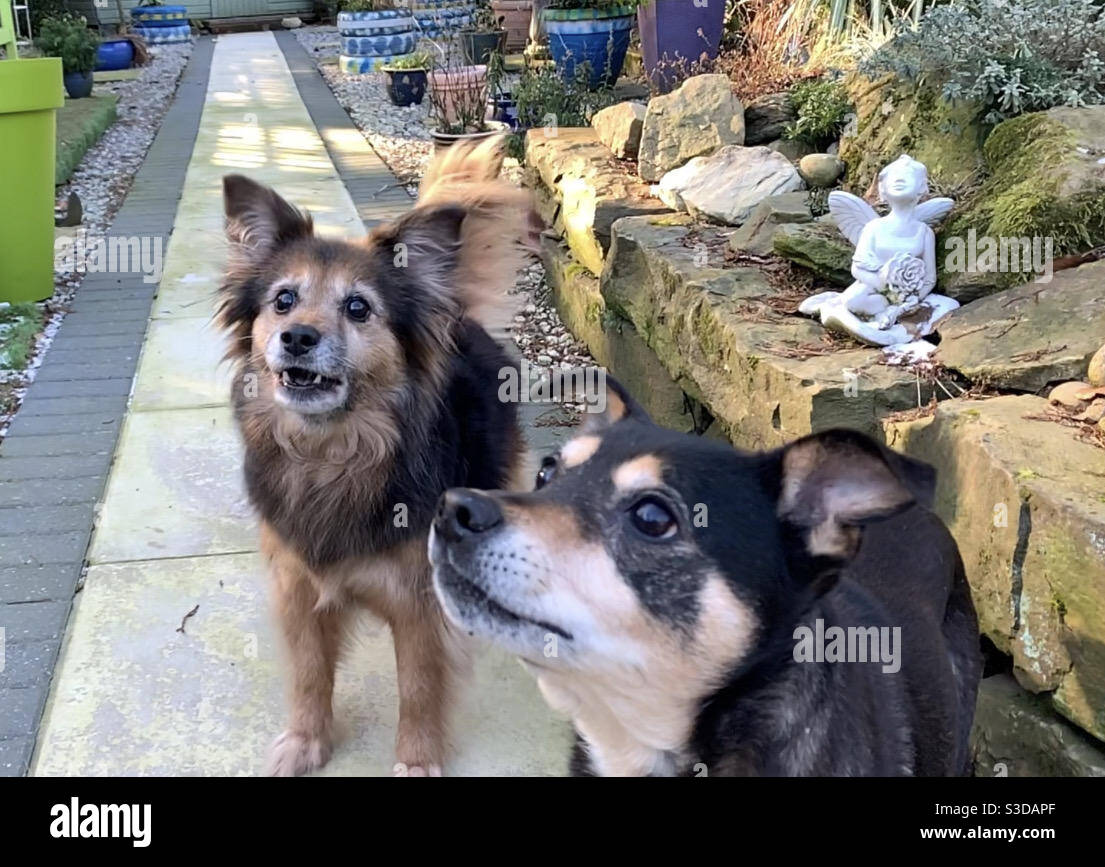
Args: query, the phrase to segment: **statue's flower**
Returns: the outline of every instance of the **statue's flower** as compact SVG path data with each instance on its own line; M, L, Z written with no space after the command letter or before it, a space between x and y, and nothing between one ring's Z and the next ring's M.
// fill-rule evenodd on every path
M925 263L919 258L903 253L895 256L887 263L886 270L887 277L885 294L893 304L903 304L911 297L918 299L924 288L926 273Z

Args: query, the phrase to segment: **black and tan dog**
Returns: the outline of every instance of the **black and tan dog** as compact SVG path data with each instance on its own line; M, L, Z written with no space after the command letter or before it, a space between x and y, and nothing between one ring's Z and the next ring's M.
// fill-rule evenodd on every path
M777 451L757 455L656 427L620 387L610 382L607 410L543 465L533 494L451 490L442 499L430 541L435 587L450 618L466 631L489 639L523 658L550 705L572 717L578 737L571 770L582 775L949 775L967 772L969 733L981 667L977 623L957 548L943 524L923 504L930 499L935 474L927 466L894 454L858 433L839 431L813 435ZM865 636L900 627L900 671L882 661L803 662L795 647L802 628L816 629L817 621Z
M464 653L432 593L426 540L437 499L449 486L505 487L518 466L521 443L513 406L498 401L499 371L511 364L477 320L479 307L511 286L538 227L527 195L498 177L502 160L500 142L456 147L429 169L415 210L395 224L377 229L359 243L317 238L310 219L272 191L238 175L224 178L230 260L219 317L232 338L234 407L245 444L245 474L250 498L261 517L262 550L272 566L275 606L290 653L291 714L287 729L273 745L270 771L282 775L302 774L326 763L332 748L332 697L336 665L353 610L363 606L388 621L394 636L400 702L397 747L400 774L439 775L445 753L447 707Z

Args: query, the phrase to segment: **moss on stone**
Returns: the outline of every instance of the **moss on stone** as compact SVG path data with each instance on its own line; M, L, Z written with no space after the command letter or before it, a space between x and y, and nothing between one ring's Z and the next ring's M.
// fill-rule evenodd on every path
M1105 130L1105 106L1081 109L1054 109L1013 118L997 126L986 140L983 150L990 175L972 198L960 204L941 234L940 250L945 240L953 237L966 238L972 228L979 237L1004 238L1051 238L1054 256L1067 255L1105 244L1105 185L1093 168L1090 155ZM985 274L990 292L1027 282L1028 274L1014 272ZM960 275L950 275L941 283L953 288L962 281Z
M934 87L916 88L889 75L876 81L854 74L846 78L846 86L856 110L856 133L842 137L840 155L848 167L844 185L855 194L863 195L872 189L879 170L905 152L927 165L933 184L944 187L960 186L982 169L981 146L985 133L977 107L970 103L952 104L943 99Z

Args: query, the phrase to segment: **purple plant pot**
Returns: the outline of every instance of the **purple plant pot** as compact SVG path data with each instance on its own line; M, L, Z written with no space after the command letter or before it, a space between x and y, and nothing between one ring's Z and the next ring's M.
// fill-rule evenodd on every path
M726 0L654 0L641 5L638 10L638 20L645 72L660 92L669 92L681 80L679 66L690 66L705 53L711 58L717 57L724 28Z

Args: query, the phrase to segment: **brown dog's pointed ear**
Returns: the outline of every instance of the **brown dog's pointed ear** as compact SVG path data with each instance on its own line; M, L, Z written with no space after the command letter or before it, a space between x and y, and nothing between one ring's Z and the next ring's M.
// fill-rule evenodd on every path
M849 561L857 553L864 525L893 516L911 507L917 500L911 488L914 484L900 473L900 467L919 474L927 466L895 454L889 460L881 446L863 434L846 430L833 430L803 438L776 453L780 462L778 513L781 519L798 530L804 541L809 556L839 563Z
M223 177L224 206L226 218L226 230L231 256L230 269L255 268L267 261L273 252L281 246L299 238L309 237L313 230L311 218L288 203L273 190L242 175L232 174Z
M409 268L418 279L419 284L440 298L451 298L454 294L454 273L457 267L467 210L459 205L448 204L437 206L416 208L405 215L391 227L373 236L379 242L392 245L393 265L399 268Z
M585 404L585 410L581 431L586 434L599 433L622 421L635 420L651 424L652 420L642 406L634 399L623 385L604 371L598 382L599 394L584 393L576 396L575 402Z

